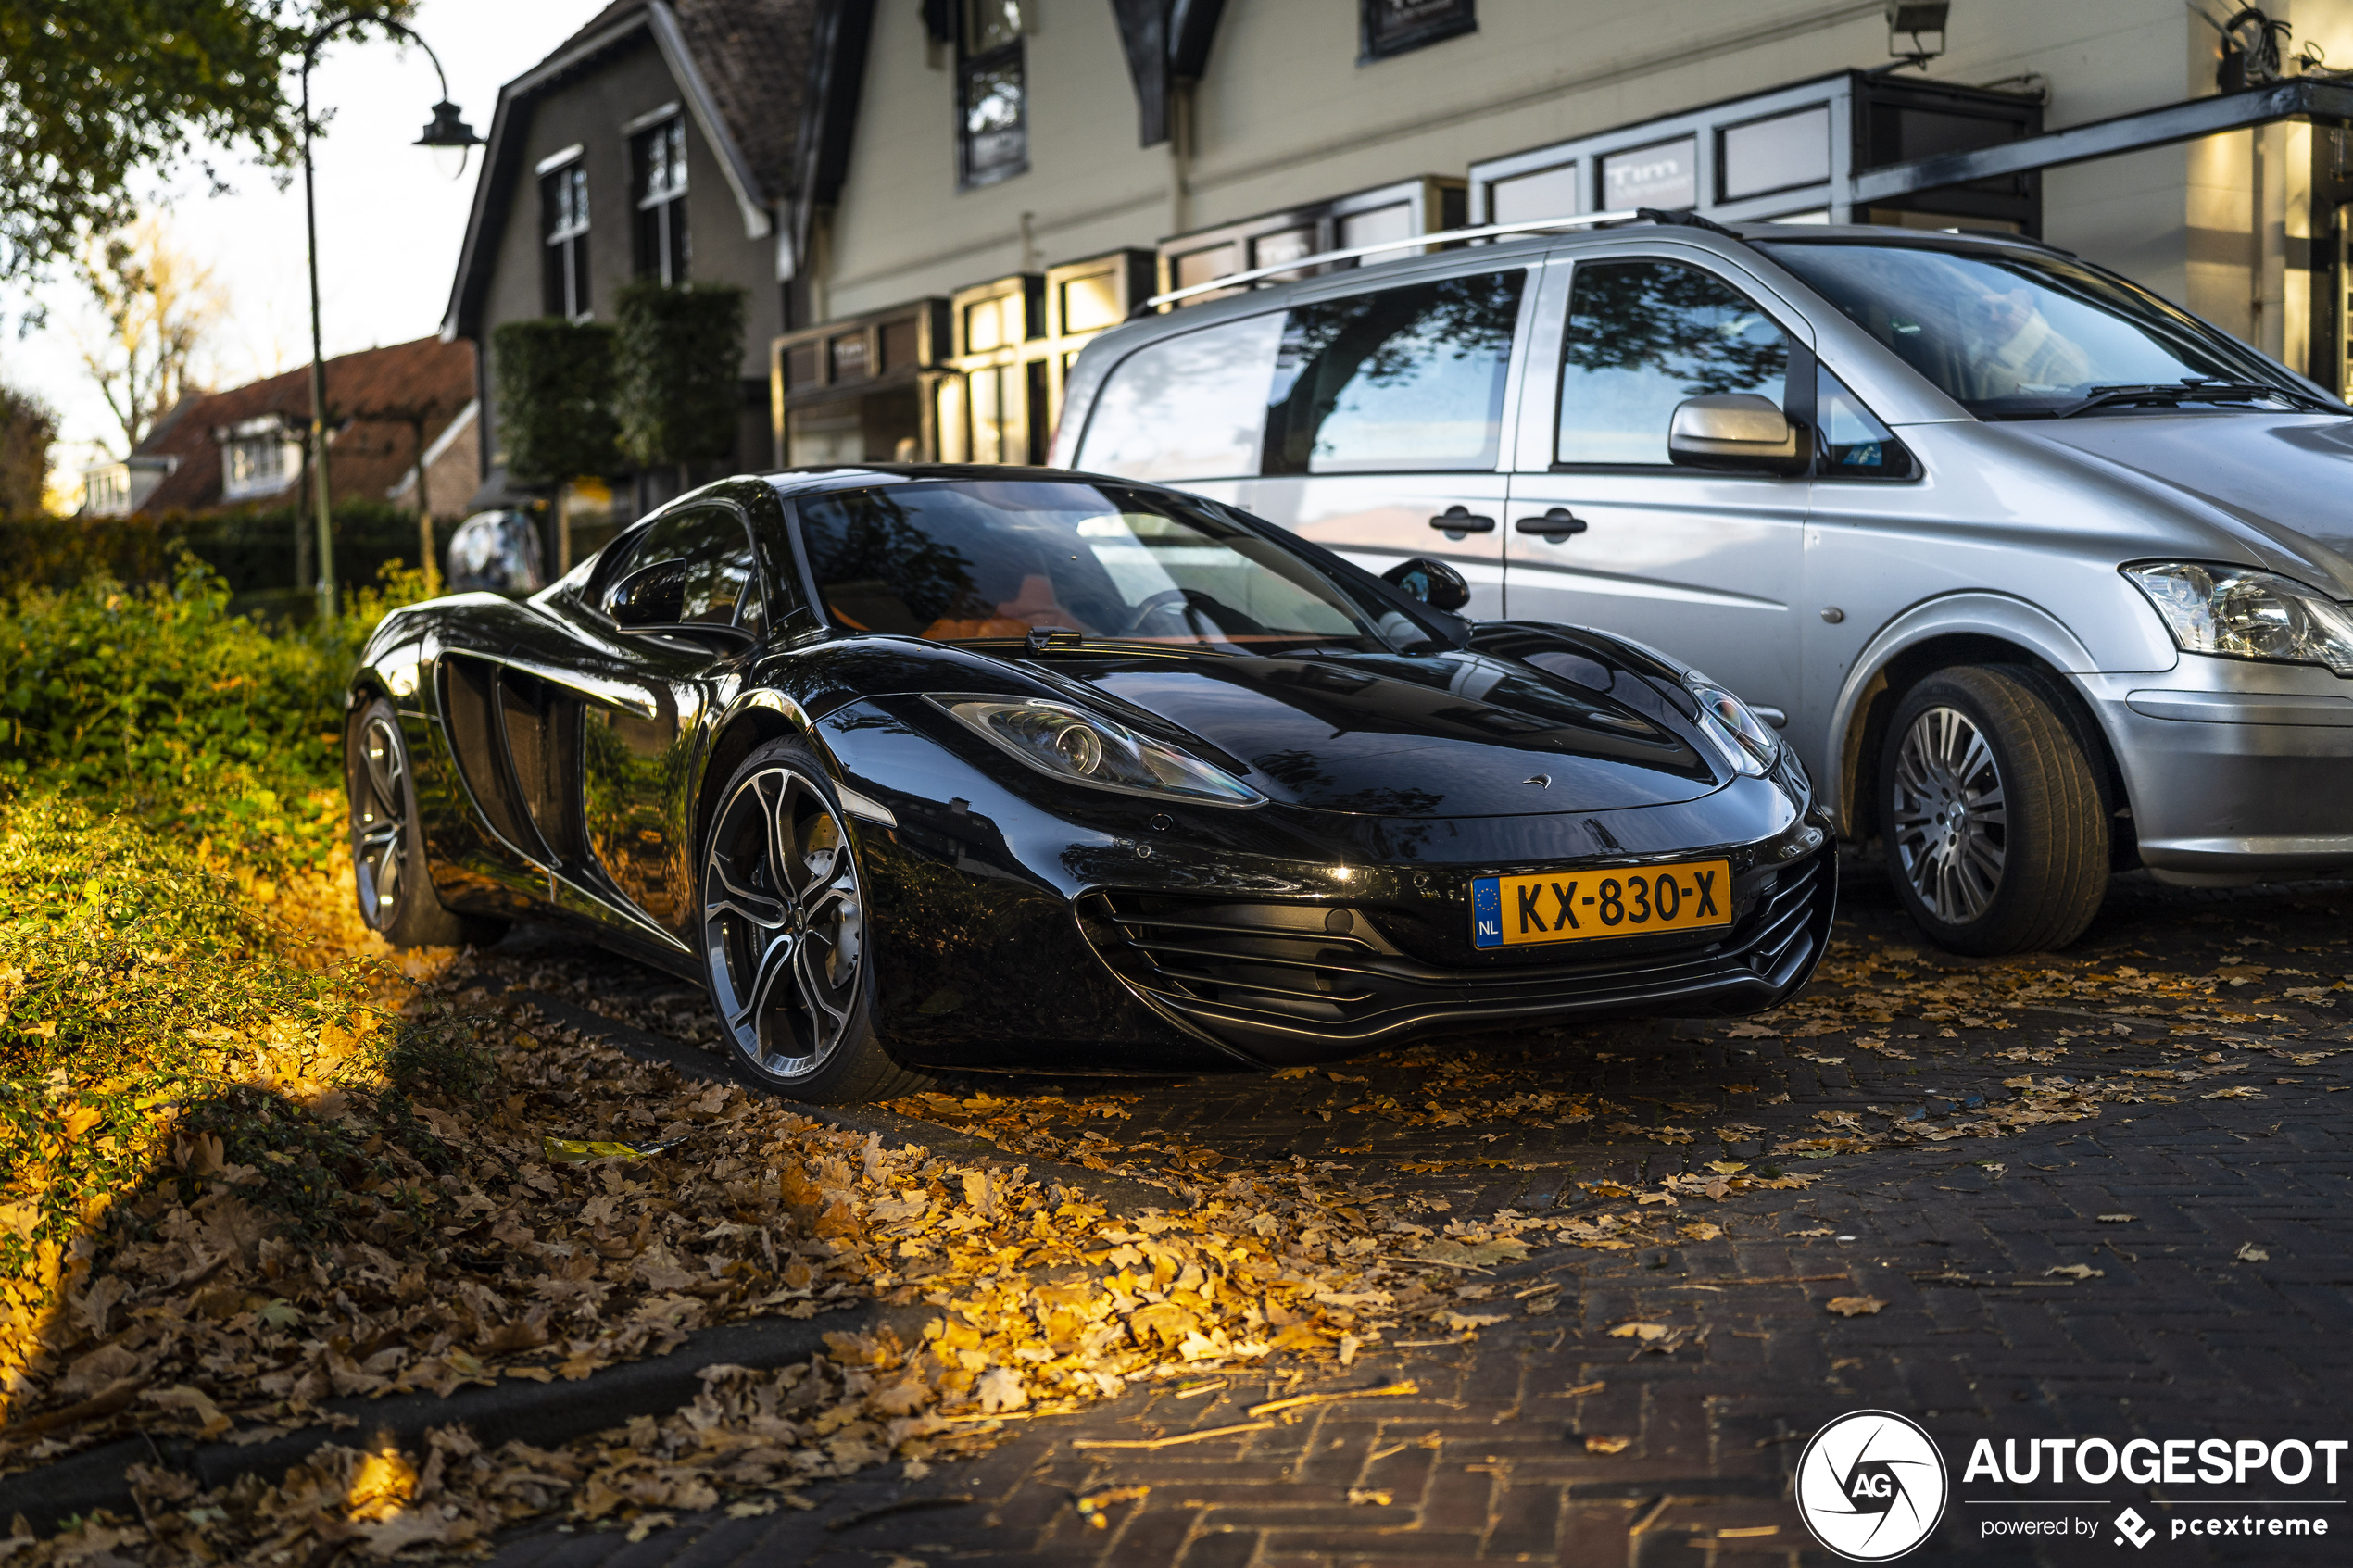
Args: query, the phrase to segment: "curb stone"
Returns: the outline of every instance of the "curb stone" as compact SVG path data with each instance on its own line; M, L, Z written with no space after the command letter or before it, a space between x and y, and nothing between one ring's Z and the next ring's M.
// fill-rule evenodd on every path
M461 1388L446 1397L421 1392L373 1399L359 1397L328 1401L324 1410L355 1417L359 1424L340 1430L320 1424L248 1446L136 1436L0 1479L0 1520L22 1514L42 1529L102 1507L132 1517L137 1513L126 1473L131 1465L161 1463L189 1474L208 1489L255 1473L273 1477L331 1442L371 1443L386 1437L409 1447L421 1445L428 1428L462 1423L488 1448L515 1438L545 1449L642 1415L666 1414L691 1401L700 1390L699 1373L711 1365L742 1365L762 1370L787 1365L824 1351L825 1334L891 1328L903 1340L917 1341L937 1311L928 1307L892 1308L871 1302L807 1319L768 1318L700 1329L668 1354L614 1364L577 1382L514 1380Z

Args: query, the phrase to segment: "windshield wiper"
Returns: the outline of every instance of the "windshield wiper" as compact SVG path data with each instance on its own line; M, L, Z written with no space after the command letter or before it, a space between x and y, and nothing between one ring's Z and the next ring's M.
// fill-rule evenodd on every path
M2339 407L2329 400L2296 389L2249 382L2186 381L2179 383L2094 386L2082 401L2052 412L2050 418L2066 419L2102 408L2162 401L2176 405L2185 401L2218 402L2273 398L2319 411L2336 412Z
M1090 654L1138 652L1164 654L1227 651L1213 644L1177 644L1085 633L1063 627L1043 627L1031 630L1020 642L1025 652L1033 657L1062 653ZM971 645L1013 642L1011 638L993 637L963 640Z

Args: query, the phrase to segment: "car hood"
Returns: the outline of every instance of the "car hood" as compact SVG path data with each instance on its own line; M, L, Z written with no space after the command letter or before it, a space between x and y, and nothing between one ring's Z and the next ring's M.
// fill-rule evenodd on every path
M2084 454L2151 479L2230 516L2246 532L2284 557L2271 563L2284 567L2306 565L2333 575L2338 595L2353 595L2353 510L2345 501L2353 485L2353 420L2327 416L2232 412L2224 413L2140 413L2057 420L2013 421L2004 427L2034 441Z
M1725 777L1697 750L1651 687L1629 688L1625 697L1579 686L1514 660L1459 651L1433 656L1354 655L1292 657L1215 656L1040 662L1031 667L1066 688L1178 727L1241 767L1249 783L1277 802L1312 809L1387 815L1478 817L1600 810L1690 800L1718 788Z

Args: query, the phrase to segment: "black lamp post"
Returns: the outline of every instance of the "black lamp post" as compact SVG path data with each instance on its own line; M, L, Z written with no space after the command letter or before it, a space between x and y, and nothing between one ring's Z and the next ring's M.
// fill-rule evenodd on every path
M308 80L321 45L333 32L355 23L378 26L416 44L427 54L440 82L441 98L433 107L433 117L415 145L467 149L483 142L462 119L459 107L449 100L446 74L434 52L415 31L400 23L369 11L345 11L324 22L307 39L301 72L302 156L305 189L312 346L310 449L317 518L318 592L321 619L333 621L337 608L333 552L314 181L311 150L312 127Z

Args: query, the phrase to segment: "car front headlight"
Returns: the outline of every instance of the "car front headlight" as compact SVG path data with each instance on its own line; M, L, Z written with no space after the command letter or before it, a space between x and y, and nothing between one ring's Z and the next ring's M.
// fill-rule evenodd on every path
M2177 645L2185 652L2266 661L2322 664L2341 676L2353 676L2353 611L2289 579L2254 570L2190 563L2159 563L2125 567L2122 572L2150 599Z
M1686 686L1700 707L1699 728L1737 771L1751 776L1762 776L1780 750L1778 738L1748 707L1730 693L1712 684L1694 682Z
M1247 807L1264 804L1265 797L1225 771L1165 743L1136 733L1120 723L1066 704L1039 699L1021 701L935 695L930 699L1012 756L1040 771L1064 781L1127 793L1178 797L1204 805Z

